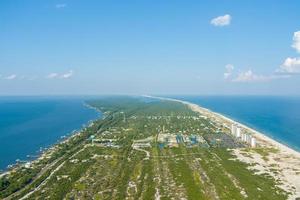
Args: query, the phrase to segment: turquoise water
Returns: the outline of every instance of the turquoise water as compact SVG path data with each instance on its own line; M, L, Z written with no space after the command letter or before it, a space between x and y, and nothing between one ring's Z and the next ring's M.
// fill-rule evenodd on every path
M71 132L82 127L82 126L90 121L100 117L100 113L93 109L87 108L84 104L84 98L58 97L0 97L0 169L4 170L9 164L13 164L17 161L15 159L26 160L30 158L26 155L37 155L40 147L45 148L61 140L62 136L73 133Z
M282 143L283 143L300 152L300 97L259 96L171 96L174 98L185 100L194 103L211 110L220 113L259 131Z

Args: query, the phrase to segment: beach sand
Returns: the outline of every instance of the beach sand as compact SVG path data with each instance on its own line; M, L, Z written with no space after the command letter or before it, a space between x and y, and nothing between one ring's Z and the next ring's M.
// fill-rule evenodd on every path
M169 98L156 97L152 96L144 95L146 97L150 98L154 98L162 100L173 101L182 103L186 105L192 110L206 117L220 121L225 124L229 127L232 123L239 125L242 129L243 132L249 133L256 138L257 143L257 147L252 149L250 148L241 148L232 150L233 155L235 155L237 160L250 164L252 166L248 168L254 171L258 174L263 174L267 173L275 179L277 183L277 186L290 193L289 199L293 199L300 198L300 152L294 150L285 145L280 143L269 137L257 131L231 119L220 114L209 110L210 109L203 108L196 104L185 101ZM262 155L261 150L265 151Z

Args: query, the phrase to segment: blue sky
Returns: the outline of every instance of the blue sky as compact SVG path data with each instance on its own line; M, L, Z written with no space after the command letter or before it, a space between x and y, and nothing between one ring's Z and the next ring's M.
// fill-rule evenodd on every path
M120 1L110 0L85 1L73 0L58 1L18 0L1 0L0 5L0 95L34 95L57 94L191 94L204 95L208 94L219 95L241 94L274 95L300 95L300 31L300 1L247 0L241 1L232 0L220 1L209 0L205 1L159 0L124 0Z

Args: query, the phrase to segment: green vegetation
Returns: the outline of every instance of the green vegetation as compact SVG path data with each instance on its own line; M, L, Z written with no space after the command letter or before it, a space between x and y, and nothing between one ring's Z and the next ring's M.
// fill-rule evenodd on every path
M105 117L97 121L74 136L50 149L38 160L32 163L31 168L18 167L0 179L0 198L17 199L25 196L29 199L125 199L242 199L286 199L288 194L276 186L276 180L266 175L256 175L253 171L249 170L247 165L234 159L228 148L236 148L242 145L234 140L225 133L218 131L219 127L208 119L190 110L187 106L180 103L167 101L150 101L143 98L116 97L90 101L88 103L105 113ZM275 152L270 149L254 149L264 155Z
M279 150L274 148L255 148L252 150L258 153L262 156L262 159L267 160L268 160L267 157L270 153L278 153Z

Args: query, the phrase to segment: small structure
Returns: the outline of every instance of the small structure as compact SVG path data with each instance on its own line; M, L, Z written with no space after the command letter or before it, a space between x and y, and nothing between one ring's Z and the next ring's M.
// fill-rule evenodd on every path
M31 168L31 163L30 162L26 162L24 165L24 167L28 169L29 168Z
M96 136L92 135L87 139L90 141L94 142L95 137Z
M133 143L132 146L134 148L151 148L151 144L149 143Z

